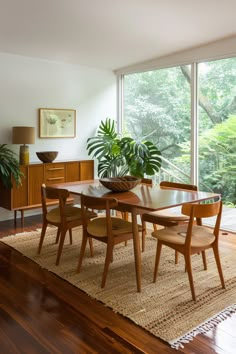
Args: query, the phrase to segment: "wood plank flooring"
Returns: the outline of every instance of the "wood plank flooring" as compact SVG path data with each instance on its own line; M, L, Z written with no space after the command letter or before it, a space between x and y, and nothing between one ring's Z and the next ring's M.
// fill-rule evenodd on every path
M90 298L81 291L49 272L42 270L39 266L4 244L0 244L0 353L5 354L25 353L29 354L40 353L110 353L146 353L151 354L176 353L176 350L172 349L168 345L126 319L107 308L97 301ZM206 334L197 336L193 341L185 345L178 353L217 353L221 354L236 353L236 315L234 315ZM0 237L21 232L24 230L20 226L14 227L13 220L0 222ZM41 227L41 217L37 215L25 218L25 224L24 231L31 231ZM227 247L236 248L236 234L221 235L221 247Z

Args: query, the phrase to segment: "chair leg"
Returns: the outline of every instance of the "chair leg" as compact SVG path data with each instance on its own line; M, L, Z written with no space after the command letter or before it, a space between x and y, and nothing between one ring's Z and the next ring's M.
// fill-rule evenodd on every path
M43 225L41 233L39 245L38 250L38 254L40 254L43 243L45 236L48 223L47 225L47 223L43 223Z
M206 255L205 251L203 251L201 252L202 256L203 264L204 266L204 270L207 270L207 266Z
M56 262L56 265L59 265L61 255L63 247L66 234L67 230L66 229L62 229L61 232L60 240L58 250Z
M129 213L127 212L123 212L122 214L122 218L127 221L128 221L129 217Z
M218 272L220 277L222 288L224 289L226 288L225 285L223 273L222 269L221 264L219 253L218 245L214 245L213 247L213 251L214 253L215 259L217 266Z
M94 255L93 246L93 242L92 238L89 238L89 242L90 252L91 257L95 256Z
M156 254L155 264L154 271L153 281L154 283L156 282L157 274L159 265L160 257L162 248L162 244L158 239L157 243Z
M57 231L56 242L55 241L56 245L59 241L60 235L60 228L58 227Z
M146 223L144 222L142 222L142 252L146 251L145 250L146 232L147 234L146 227ZM157 229L157 225L155 224L153 224L153 228L155 232Z
M142 225L142 252L146 251L145 250L145 246L146 234L146 227L145 229Z
M122 219L126 220L127 222L129 218L129 216L128 212L122 212ZM127 246L127 241L125 241L125 246Z
M175 264L178 264L179 257L179 253L175 250Z
M185 254L185 259L186 269L188 274L189 282L191 290L192 296L193 301L196 301L196 298L194 286L192 273L191 258L192 257L188 254Z
M80 251L79 259L77 269L77 273L79 273L81 268L82 262L84 255L86 247L88 237L87 239L87 235L83 234L83 235ZM91 249L90 250L91 252Z
M70 245L71 243L72 245L72 229L69 229Z
M108 269L112 259L113 259L113 244L109 243L108 242L107 246L105 262L103 274L102 279L101 288L104 288L105 286L107 276L108 272Z

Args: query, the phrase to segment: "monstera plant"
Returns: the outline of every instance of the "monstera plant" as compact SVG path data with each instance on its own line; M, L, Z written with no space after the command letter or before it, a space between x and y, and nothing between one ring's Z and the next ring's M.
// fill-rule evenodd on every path
M101 121L96 136L92 137L87 140L87 149L90 156L98 159L98 177L109 177L122 176L129 174L142 178L145 175L153 175L158 172L161 166L161 154L157 147L152 142L140 139L141 140L135 140L130 137L120 137L116 131L115 126L115 121L108 118L104 121Z
M0 179L3 184L6 188L8 188L12 187L12 181L13 179L18 186L21 182L21 177L23 177L23 175L21 171L20 172L20 167L18 161L14 152L8 148L6 144L1 144L0 147Z

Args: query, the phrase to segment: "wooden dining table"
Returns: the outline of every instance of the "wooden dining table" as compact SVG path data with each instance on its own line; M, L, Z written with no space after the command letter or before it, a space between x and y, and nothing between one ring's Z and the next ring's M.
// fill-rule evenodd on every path
M220 198L219 194L200 191L189 191L177 189L161 188L159 186L155 185L140 184L131 190L126 192L113 192L104 187L98 180L87 180L85 181L71 182L56 184L52 187L61 188L65 188L72 194L79 195L84 194L99 197L107 197L116 198L118 202L118 210L130 212L132 216L133 230L133 239L134 255L137 287L137 291L141 293L141 259L140 242L139 237L137 216L142 214L148 212L166 209L173 207L180 206L186 203L198 202L206 200Z

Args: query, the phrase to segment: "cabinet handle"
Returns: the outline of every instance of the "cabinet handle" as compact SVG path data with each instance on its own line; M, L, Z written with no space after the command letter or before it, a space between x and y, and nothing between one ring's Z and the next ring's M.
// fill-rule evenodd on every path
M62 170L64 170L64 167L59 167L55 168L50 168L46 171Z
M48 181L56 180L60 180L65 178L63 177L55 177L53 178L47 178Z

